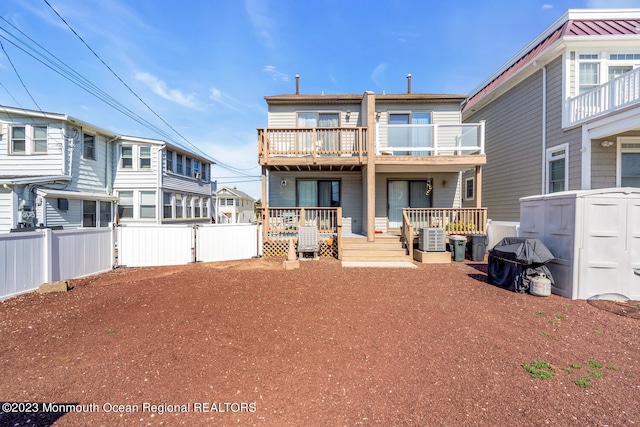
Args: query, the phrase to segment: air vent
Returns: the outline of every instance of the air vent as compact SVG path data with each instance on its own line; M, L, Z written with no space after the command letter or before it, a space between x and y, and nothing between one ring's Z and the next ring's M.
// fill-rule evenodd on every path
M444 228L422 228L419 233L419 250L427 252L443 252L446 250L445 237L446 236Z

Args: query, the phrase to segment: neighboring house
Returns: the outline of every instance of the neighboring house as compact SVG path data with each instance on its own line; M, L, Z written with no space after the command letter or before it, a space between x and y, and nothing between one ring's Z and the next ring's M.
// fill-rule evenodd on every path
M483 211L480 197L476 196L477 189L481 188L482 167L485 163L483 123L461 124L461 105L466 95L411 94L409 74L407 94L381 94L299 95L297 77L295 95L265 96L268 107L268 128L258 129L259 162L262 166L262 216L264 241L286 237L300 225L311 223L318 225L321 233L334 234L339 232L346 236L366 236L368 242L373 242L384 233L401 233L406 240L409 225L416 227L445 226L451 223L472 222L478 231L484 229ZM460 174L471 168L474 183L465 188ZM465 210L461 207L465 198L473 201L473 206Z
M0 111L1 136L0 143L0 232L41 226L70 228L85 227L105 227L119 215L123 221L136 220L167 223L170 205L171 220L196 221L210 221L211 209L210 160L160 141L121 136L67 115L1 106ZM186 172L167 172L167 152L197 161L199 170L205 176L185 175ZM175 210L177 194L183 196L182 209Z
M221 187L216 193L217 205L219 217L223 216L227 219L220 220L219 222L234 223L251 223L256 221L255 208L255 199L249 195L239 190L235 186L233 189L226 187Z
M210 223L213 215L211 172L212 161L207 158L163 141L135 137L121 136L114 145L117 161L113 165L114 182L113 187L118 197L118 220L123 223L137 222L162 223Z
M640 187L640 9L593 9L589 10L570 10L545 30L473 91L463 109L463 121L468 122L486 121L486 146L487 162L483 173L482 200L492 220L520 221L520 198L566 190L584 190L626 186Z

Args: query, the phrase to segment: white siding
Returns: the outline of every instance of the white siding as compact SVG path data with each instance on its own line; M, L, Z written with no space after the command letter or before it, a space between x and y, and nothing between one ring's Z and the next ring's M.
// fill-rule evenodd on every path
M13 192L9 189L7 189L0 187L0 232L5 232L13 228L12 218L13 204Z
M63 128L62 124L33 118L15 117L12 115L10 119L6 114L0 114L0 121L2 121L2 134L0 140L0 167L1 175L10 176L57 175L62 173ZM23 125L47 125L47 154L15 155L9 155L9 136L10 126L12 123Z

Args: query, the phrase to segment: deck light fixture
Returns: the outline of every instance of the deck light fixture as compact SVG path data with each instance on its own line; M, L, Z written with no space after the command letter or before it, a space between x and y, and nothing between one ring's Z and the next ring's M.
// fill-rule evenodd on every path
M381 111L379 110L377 111L376 112L376 119L380 119L381 115Z
M346 112L346 118L347 122L349 120L351 115L351 111L348 109Z

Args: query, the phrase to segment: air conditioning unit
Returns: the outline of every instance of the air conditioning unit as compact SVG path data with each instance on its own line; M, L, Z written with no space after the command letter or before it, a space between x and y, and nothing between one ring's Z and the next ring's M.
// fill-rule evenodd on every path
M442 252L446 251L446 245L445 240L446 234L444 228L422 228L419 233L419 250L427 252Z
M201 179L201 173L198 172L194 174L195 179Z

